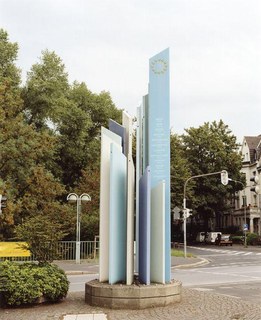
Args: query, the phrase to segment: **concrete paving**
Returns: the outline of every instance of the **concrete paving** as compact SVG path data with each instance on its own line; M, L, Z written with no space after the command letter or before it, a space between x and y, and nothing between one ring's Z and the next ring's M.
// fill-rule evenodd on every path
M57 304L45 304L26 307L8 308L0 309L0 320L49 320L53 319L62 320L151 320L157 319L164 320L206 320L210 319L215 320L261 320L261 304L257 304L244 301L244 300L228 296L216 294L206 291L199 291L192 289L182 288L182 302L163 307L157 307L141 310L114 310L87 305L84 300L84 292L69 293L66 299ZM96 271L97 264L83 263L77 266L73 263L63 262L58 262L59 266L64 268L67 273L76 272L84 272ZM187 267L191 264L194 268L196 263L201 264L202 260L198 258L187 258L184 262L184 258L175 258L172 262L175 268L181 265Z

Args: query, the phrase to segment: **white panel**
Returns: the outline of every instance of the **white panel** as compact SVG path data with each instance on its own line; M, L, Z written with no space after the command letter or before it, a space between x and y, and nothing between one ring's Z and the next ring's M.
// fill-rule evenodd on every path
M165 282L165 181L161 181L158 185L152 188L151 195L151 282L161 283L164 284Z
M126 281L126 265L127 257L126 259L127 243L127 182L127 160L125 155L117 147L113 142L111 145L110 172L110 210L109 215L110 219L109 234L109 284L114 284L118 282Z
M135 250L136 255L135 260L135 272L139 273L138 272L139 268L138 269L139 261L138 263L139 251L139 181L141 176L140 157L140 111L141 107L137 107L137 119L136 138L136 225Z
M108 281L109 275L109 213L110 177L110 144L115 143L120 150L122 150L121 143L121 137L115 134L102 126L101 131L101 160L100 173L100 214L99 237L100 242L99 247L99 281L101 282Z
M132 118L127 112L123 111L122 114L122 124L126 129L126 146L127 152L126 150L126 155L131 154L132 156L132 136L133 132L132 123Z
M128 161L127 168L127 246L126 277L126 284L130 286L133 282L134 274L134 191L135 175L135 171L134 167L133 160L130 154L129 153L127 160Z

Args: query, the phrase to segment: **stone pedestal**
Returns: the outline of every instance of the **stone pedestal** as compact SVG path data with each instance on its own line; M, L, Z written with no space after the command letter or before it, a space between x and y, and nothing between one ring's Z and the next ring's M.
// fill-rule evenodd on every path
M181 302L181 292L182 286L181 282L174 280L167 284L156 284L146 285L138 284L128 285L122 284L110 285L107 283L102 283L97 280L93 280L85 284L85 302L93 306L105 307L113 309L143 309L153 307L165 306L174 303Z

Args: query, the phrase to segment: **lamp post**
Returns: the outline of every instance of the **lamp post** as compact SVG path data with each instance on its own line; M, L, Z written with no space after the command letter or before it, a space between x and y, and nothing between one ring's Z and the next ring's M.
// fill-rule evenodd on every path
M244 235L244 246L246 249L247 245L246 228L247 223L246 216L246 197L245 190L246 186L240 181L231 179L232 178L227 179L230 181L233 181L242 185L243 189L243 199L244 215L244 229L243 227Z
M91 197L86 193L84 193L79 196L75 193L70 193L67 197L67 201L70 202L76 202L77 206L77 212L76 231L76 264L80 264L80 232L81 214L81 202L84 201L91 201Z

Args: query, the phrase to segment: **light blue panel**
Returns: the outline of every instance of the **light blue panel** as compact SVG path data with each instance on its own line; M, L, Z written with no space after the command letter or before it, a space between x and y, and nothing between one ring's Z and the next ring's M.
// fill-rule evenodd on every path
M150 211L150 203L151 199L150 194L151 194L150 179L150 169L151 168L147 167L143 175L140 179L140 184L139 207L139 215L140 219L139 224L139 280L146 285L150 285L150 239L151 235L150 230L151 226Z
M127 163L125 155L119 151L116 145L112 142L111 147L110 170L110 197L109 214L110 218L109 233L109 284L114 284L121 281L126 281L126 236L127 229L126 196L127 184L126 186L127 167Z
M109 119L109 130L120 136L122 139L122 144L123 152L127 157L126 150L126 129L124 127L113 120L111 119Z
M110 146L113 142L118 149L120 153L122 152L121 137L107 129L103 127L101 129L101 139L100 178L100 209L99 238L100 242L99 249L99 281L104 282L108 281L109 277L109 214L110 192Z
M152 188L151 195L151 256L151 281L164 284L165 282L165 181L161 181L156 187Z
M135 174L135 170L133 160L131 154L129 154L127 158L127 242L126 246L127 250L126 263L126 284L130 286L133 282L134 278L134 194Z
M171 276L170 227L170 147L170 106L169 83L169 50L167 49L152 57L149 61L150 68L149 73L149 136L149 163L151 170L151 187L154 188L160 181L164 180L166 184L165 201L165 263L165 272L166 282L170 282Z

